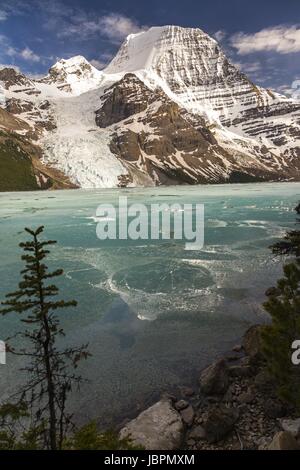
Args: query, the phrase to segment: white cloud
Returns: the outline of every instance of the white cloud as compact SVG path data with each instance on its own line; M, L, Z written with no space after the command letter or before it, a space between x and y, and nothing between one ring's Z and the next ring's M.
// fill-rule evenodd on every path
M102 33L109 38L115 40L120 40L124 39L127 35L140 32L144 29L139 26L136 21L132 19L119 14L112 13L99 19L99 25L102 29Z
M57 35L60 37L68 37L73 36L82 39L86 39L98 36L107 38L113 42L121 42L128 34L135 33L142 31L144 28L138 25L138 24L135 20L120 14L113 13L96 18L87 17L86 15L81 12L74 15L68 19L64 18L59 25L57 21L52 18L52 20L47 22L46 27L52 29L58 30Z
M218 42L222 41L227 35L227 34L224 30L220 30L216 32L213 35Z
M8 17L8 15L6 11L2 10L0 10L0 21L5 21Z
M44 77L46 75L42 73L33 73L29 71L28 72L24 72L26 76L33 80L38 80Z
M89 61L93 66L99 70L102 70L107 64L104 62L100 60L96 59L93 59Z
M68 5L62 0L52 0L49 2L42 0L6 0L5 9L10 14L24 14L29 15L33 9L41 14L42 24L44 28L52 31L60 38L71 37L82 40L97 37L107 38L114 43L122 41L128 34L140 32L146 28L141 27L136 20L120 13L110 13L99 16L95 11L91 11L87 12L83 7L72 5ZM8 6L14 9L9 12Z
M27 61L34 62L39 62L40 60L40 56L39 56L33 52L30 48L26 47L17 54L23 59Z
M104 69L109 63L112 59L114 54L106 52L108 53L103 53L96 59L94 59L90 60L90 63L95 67L100 70Z
M5 19L12 16L21 16L31 11L31 10L33 6L34 9L36 0L1 0L0 17L2 12L3 14L4 12Z
M295 90L292 89L290 85L281 85L275 90L279 93L283 94L288 97L292 97L292 95Z
M231 45L237 49L238 54L243 55L255 52L266 51L274 51L280 54L284 54L300 52L300 28L296 25L288 27L283 25L273 27L264 29L258 32L251 34L246 34L241 32L236 34L231 37Z
M251 73L253 73L258 72L262 70L262 66L260 62L256 61L252 62L234 62L234 65L244 72Z
M1 55L5 55L11 57L13 57L17 52L15 48L11 46L10 42L8 37L2 34L0 34L0 39Z
M1 56L4 57L16 58L20 58L26 61L33 62L38 62L40 61L40 57L29 48L27 47L21 50L16 48L12 46L8 37L0 34L0 40Z
M1 34L0 35L0 43L1 47L2 47L7 43L8 39L5 35Z

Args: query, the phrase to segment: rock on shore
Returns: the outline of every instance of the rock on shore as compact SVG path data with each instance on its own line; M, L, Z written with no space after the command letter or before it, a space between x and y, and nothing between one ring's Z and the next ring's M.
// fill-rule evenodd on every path
M137 446L140 446L147 450L173 450L179 448L182 442L184 430L184 427L182 419L180 415L173 407L170 399L165 398L144 411L135 419L129 422L120 432L120 439L130 438L133 444Z

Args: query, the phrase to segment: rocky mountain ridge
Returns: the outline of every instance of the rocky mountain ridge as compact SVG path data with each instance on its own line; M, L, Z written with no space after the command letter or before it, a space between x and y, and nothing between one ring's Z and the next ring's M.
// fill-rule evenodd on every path
M58 173L64 182L63 187L104 187L172 184L221 183L232 182L300 180L300 103L255 85L229 61L215 40L199 29L166 26L151 28L147 31L129 36L106 69L99 71L81 56L59 61L50 69L47 76L38 80L31 79L11 68L0 69L0 107L6 114L0 114L0 130L20 136L39 149L39 164L52 173Z

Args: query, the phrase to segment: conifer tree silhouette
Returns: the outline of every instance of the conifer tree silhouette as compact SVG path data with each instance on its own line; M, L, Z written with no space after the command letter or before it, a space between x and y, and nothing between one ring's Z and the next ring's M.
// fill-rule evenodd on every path
M264 308L270 315L272 319L272 323L264 328L262 332L262 346L268 369L275 381L279 397L287 401L300 410L300 371L299 366L294 365L291 359L293 342L300 339L300 230L288 231L283 241L277 243L271 247L273 251L276 255L286 255L291 259L283 265L283 270L284 276L277 281L277 286L267 290L268 299L264 304ZM300 215L300 203L295 210Z
M58 287L52 283L52 279L63 275L62 268L50 272L44 261L49 253L48 247L55 245L57 241L49 240L40 240L39 236L43 233L44 227L40 226L37 230L24 229L31 236L30 240L20 244L24 252L22 259L25 263L25 267L21 272L22 278L18 290L7 295L0 313L6 315L12 312L18 312L21 322L25 324L26 328L7 339L7 352L24 358L24 366L21 370L26 371L27 381L14 396L15 401L24 411L24 405L35 423L42 431L44 442L44 447L53 450L61 449L65 437L72 424L72 415L68 413L66 406L68 397L74 385L80 386L84 378L74 373L79 361L90 356L86 345L73 348L58 349L57 340L65 335L57 313L61 309L77 306L76 300L65 301L57 298L59 291ZM17 342L22 344L22 347L15 346Z

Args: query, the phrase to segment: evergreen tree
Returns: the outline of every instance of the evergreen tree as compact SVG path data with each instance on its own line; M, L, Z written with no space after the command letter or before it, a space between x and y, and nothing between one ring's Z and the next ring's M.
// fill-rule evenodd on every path
M66 409L67 399L74 385L80 386L83 378L75 373L79 360L89 357L86 345L76 348L66 348L61 350L57 346L57 339L66 336L56 313L59 309L77 306L76 300L67 301L54 299L59 293L58 287L51 283L52 279L62 275L64 271L60 269L50 272L44 261L49 253L48 247L54 245L56 241L42 241L38 239L45 227L40 227L35 231L25 228L26 232L31 236L31 240L20 244L24 252L22 259L25 263L25 269L21 271L22 279L16 292L11 293L6 296L7 300L3 302L4 308L0 310L3 315L15 312L21 315L21 321L26 325L24 330L16 334L7 340L7 351L15 355L24 357L25 364L22 370L26 373L27 381L14 396L15 403L5 405L8 410L12 406L18 416L17 409L26 410L32 421L31 429L39 429L44 440L43 447L53 450L61 449L65 437L72 424L72 417ZM26 344L22 347L16 347L16 343Z
M271 316L273 322L264 328L262 334L263 350L269 372L274 379L280 397L300 409L300 371L299 366L292 365L292 345L295 339L300 339L300 266L298 262L289 263L284 266L284 277L277 282L277 287L270 290L267 302L265 302L264 307Z
M275 381L278 391L279 396L300 409L300 367L292 364L292 345L295 340L300 338L300 230L294 230L287 233L284 240L272 246L272 249L275 254L286 255L290 257L295 257L294 261L288 262L283 266L284 277L277 282L277 286L267 291L268 300L264 303L264 307L271 316L273 322L264 328L262 334L262 341L263 349L268 369ZM300 214L300 203L296 208L297 213Z
M295 258L300 258L300 230L292 230L287 233L283 240L273 245L271 248L274 254L279 255L289 255L297 257ZM295 209L298 215L300 215L300 202ZM298 219L298 224L300 221L300 219Z

